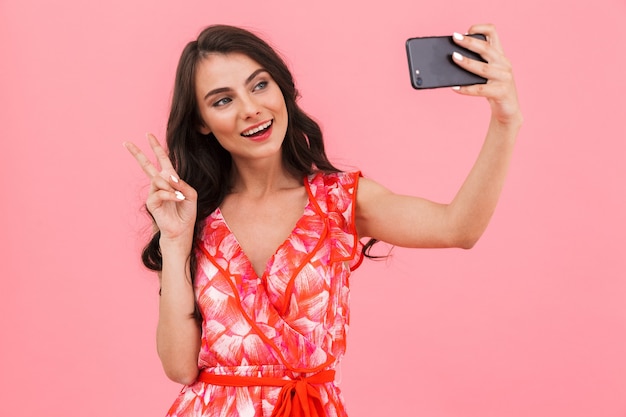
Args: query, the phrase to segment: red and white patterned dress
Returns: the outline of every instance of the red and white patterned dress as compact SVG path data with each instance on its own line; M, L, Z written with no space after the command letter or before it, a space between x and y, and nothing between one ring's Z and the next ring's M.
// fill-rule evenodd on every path
M345 352L349 310L349 275L359 264L362 257L355 227L355 201L359 172L348 173L318 174L307 177L304 182L309 198L304 213L289 236L270 259L262 277L258 277L218 208L207 218L198 257L195 291L202 317L202 341L198 364L202 375L194 384L184 387L168 413L169 417L270 417L278 401L288 410L276 415L302 415L347 416L340 391L333 381L334 370ZM279 396L295 401L314 402L303 406L306 412L290 411L291 403L285 406ZM291 391L270 381L289 383ZM222 383L220 378L244 382ZM307 389L310 396L308 401L304 393ZM314 381L306 384L295 381L308 381ZM264 382L252 385L256 380Z

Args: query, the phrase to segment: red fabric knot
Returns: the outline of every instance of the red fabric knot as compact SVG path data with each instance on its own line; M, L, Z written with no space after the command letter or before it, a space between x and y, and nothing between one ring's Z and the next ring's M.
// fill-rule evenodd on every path
M307 377L299 377L295 379L284 379L273 377L253 377L230 375L218 375L202 372L197 380L210 384L226 386L282 386L271 417L326 417L325 410L319 390L315 385L334 382L335 370L326 370Z
M325 412L319 390L314 385L334 381L334 371L324 371L309 377L300 377L295 380L289 381L281 390L276 404L271 417L325 417ZM325 373L332 375L329 381L328 377Z

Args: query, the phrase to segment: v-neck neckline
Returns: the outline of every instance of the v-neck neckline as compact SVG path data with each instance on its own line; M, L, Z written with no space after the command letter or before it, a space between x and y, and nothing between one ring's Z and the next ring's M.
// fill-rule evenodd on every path
M284 240L276 248L266 262L261 276L258 275L250 259L243 249L237 237L228 224L222 212L221 207L216 208L213 217L221 222L231 236L236 248L241 254L246 266L251 272L255 278L260 278L264 280L268 274L271 266L274 262L277 255L291 240L310 211L315 211L317 204L314 204L309 181L309 177L305 175L303 182L307 196L307 200L304 206L302 214L297 220L294 226Z

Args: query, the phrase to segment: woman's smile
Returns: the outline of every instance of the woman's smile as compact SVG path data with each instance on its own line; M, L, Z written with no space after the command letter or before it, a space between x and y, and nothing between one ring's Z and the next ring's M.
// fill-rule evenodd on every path
M245 131L240 134L247 138L258 141L266 139L271 134L272 128L273 120L269 120L269 121L258 124Z

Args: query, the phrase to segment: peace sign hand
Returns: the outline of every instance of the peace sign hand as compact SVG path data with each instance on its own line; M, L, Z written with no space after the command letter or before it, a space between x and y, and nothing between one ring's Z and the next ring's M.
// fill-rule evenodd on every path
M180 179L166 153L154 135L148 133L147 137L161 170L159 171L135 144L131 142L125 142L124 145L137 161L151 181L150 191L146 203L147 208L153 217L161 233L161 239L167 239L173 241L181 239L190 244L192 240L197 208L197 193L193 188Z

